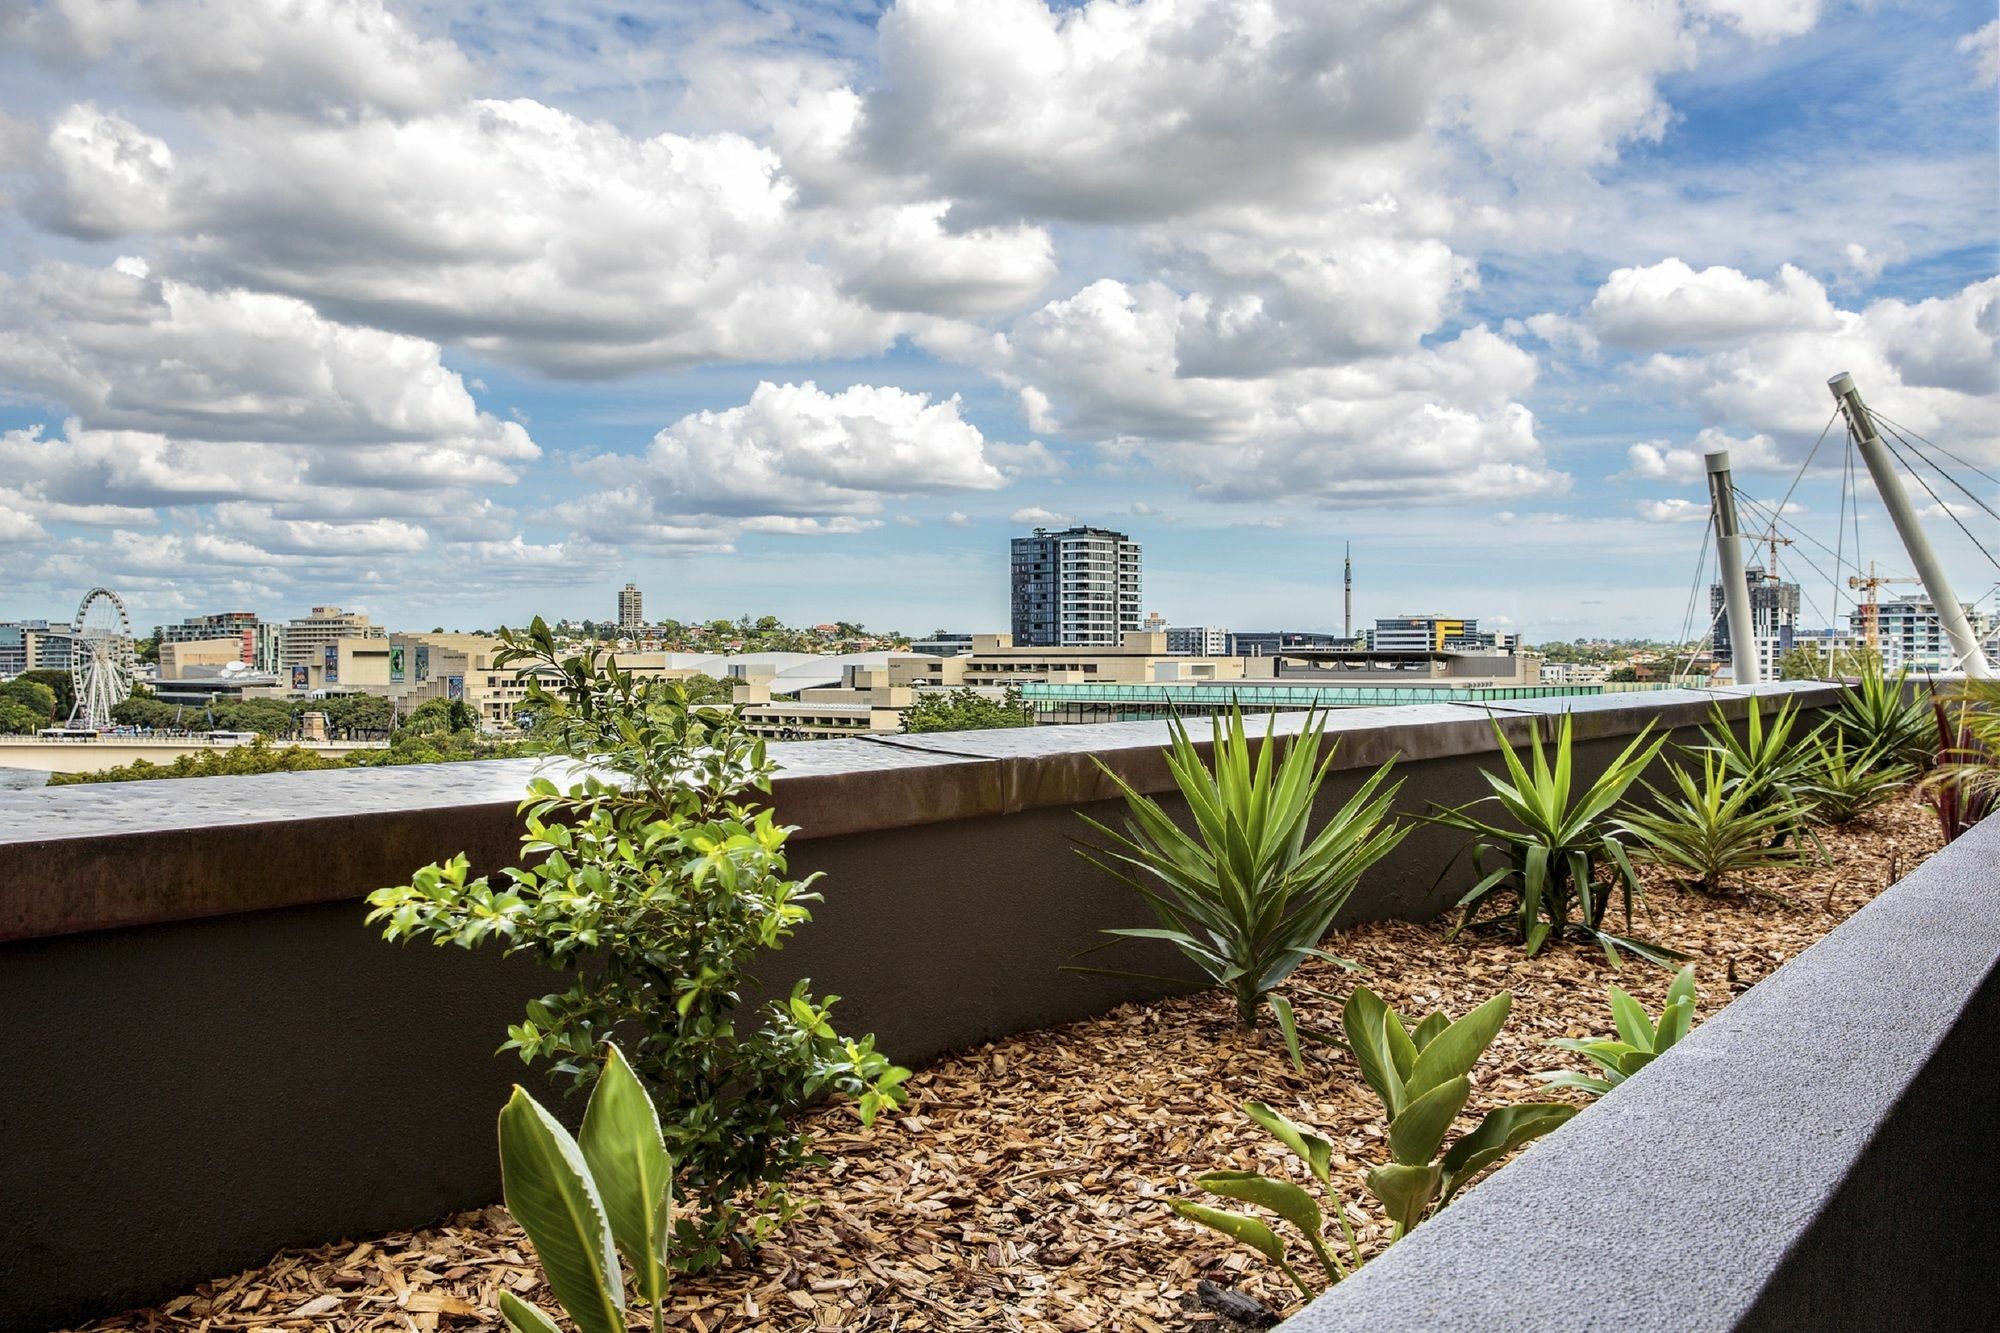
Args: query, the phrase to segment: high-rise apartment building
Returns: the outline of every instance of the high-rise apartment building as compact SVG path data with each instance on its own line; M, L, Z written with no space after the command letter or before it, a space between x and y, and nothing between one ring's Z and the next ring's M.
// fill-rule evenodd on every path
M1018 647L1117 647L1124 632L1139 632L1141 623L1141 545L1122 533L1088 527L1076 527L1054 532L1038 527L1032 536L1012 539L1012 642Z
M634 632L642 628L644 624L642 592L633 584L628 582L618 593L618 623L621 631Z
M0 680L30 670L67 670L71 663L72 635L68 623L52 624L43 618L0 623Z
M1785 582L1773 571L1768 571L1761 565L1751 565L1745 571L1750 597L1753 631L1757 644L1762 678L1776 679L1778 660L1795 645L1801 596L1799 584ZM1711 585L1710 611L1714 621L1712 652L1716 663L1733 662L1733 648L1730 642L1727 617L1724 613L1724 590L1719 582Z
M386 629L372 624L367 615L343 612L338 606L312 607L307 616L290 620L283 628L280 644L280 665L286 667L323 665L327 649L348 638L377 639L386 637Z
M1913 671L1962 669L1933 602L1926 597L1913 595L1882 602L1875 607L1878 643L1885 668L1893 673L1907 668ZM1974 636L1982 639L1993 630L1993 621L1975 610L1971 604L1961 604ZM1866 641L1866 609L1857 607L1848 614L1852 637L1858 644Z
M1232 631L1220 627L1200 626L1196 627L1167 627L1164 631L1167 637L1167 650L1169 654L1179 656L1185 655L1217 657L1231 655Z

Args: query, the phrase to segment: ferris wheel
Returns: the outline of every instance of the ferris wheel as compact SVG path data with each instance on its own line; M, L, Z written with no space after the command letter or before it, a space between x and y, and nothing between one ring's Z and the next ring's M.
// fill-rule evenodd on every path
M129 619L124 605L116 593L104 587L93 587L85 596L73 620L70 667L75 701L69 725L96 729L112 726L112 710L130 696L136 667L136 658Z

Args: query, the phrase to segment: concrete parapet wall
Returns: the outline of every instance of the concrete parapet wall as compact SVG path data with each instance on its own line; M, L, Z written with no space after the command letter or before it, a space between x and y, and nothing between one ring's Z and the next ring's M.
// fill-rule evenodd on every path
M524 1000L552 987L553 975L496 953L388 945L362 923L364 894L462 850L485 872L509 864L520 832L514 809L533 760L45 789L0 795L0 1008L10 1021L10 1058L0 1070L0 1141L7 1144L8 1223L0 1229L0 1329L32 1329L156 1299L264 1259L274 1249L411 1226L498 1197L492 1119L523 1066L493 1053ZM1091 1015L1158 989L1060 972L1104 927L1143 923L1144 907L1073 854L1082 810L1113 818L1120 808L1097 760L1149 793L1168 788L1162 723L1133 723L773 746L782 768L771 802L799 830L791 849L795 873L827 872L816 920L772 960L766 990L781 994L799 975L840 996L843 1028L875 1032L891 1057L910 1064L1008 1033ZM1650 721L1690 738L1715 699L1740 720L1742 691L1353 710L1330 716L1339 765L1323 801L1342 801L1371 768L1397 757L1406 813L1483 796L1480 768L1494 765L1493 719L1518 743L1539 717L1575 713L1582 773L1593 774ZM1460 835L1422 825L1356 892L1350 918L1432 917L1463 889L1465 869L1438 883ZM1821 708L1836 692L1809 685L1766 687ZM1126 962L1159 972L1178 956L1140 952ZM1279 717L1279 734L1296 734L1301 718Z

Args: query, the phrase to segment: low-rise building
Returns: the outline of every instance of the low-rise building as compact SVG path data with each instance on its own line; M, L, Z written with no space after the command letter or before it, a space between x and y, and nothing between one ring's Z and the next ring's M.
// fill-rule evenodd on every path
M343 612L337 605L312 607L309 614L286 623L281 633L279 665L285 668L335 665L328 654L340 641L351 639L384 639L388 632L382 627L373 625L367 615Z
M233 663L256 668L244 660L244 644L240 635L207 639L162 640L158 645L159 663L159 678L163 680L179 680L188 676L192 667L218 667Z

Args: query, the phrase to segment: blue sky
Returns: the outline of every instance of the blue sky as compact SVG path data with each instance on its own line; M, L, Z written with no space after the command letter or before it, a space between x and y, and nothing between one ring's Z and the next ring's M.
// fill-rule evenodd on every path
M1544 637L1677 633L1703 539L1702 450L1730 446L1747 491L1776 502L1832 411L1823 381L1851 369L1876 407L1988 472L2000 472L2000 178L1991 4L1822 0L1398 0L1377 4L910 0L891 6L705 0L658 14L591 3L0 3L0 616L63 616L94 582L119 588L142 623L235 607L282 617L330 601L412 628L614 613L616 587L637 581L654 615L847 619L906 630L1004 628L1006 539L1039 522L1102 522L1145 542L1147 603L1176 623L1337 628L1340 551L1354 544L1359 617L1445 609ZM1832 435L1793 494L1787 564L1823 620L1848 596L1830 587L1842 437ZM1987 595L2000 571L1919 492L1964 597ZM1861 551L1902 572L1883 518L1864 500ZM1945 495L1978 542L2000 550L2000 524L1958 494Z

